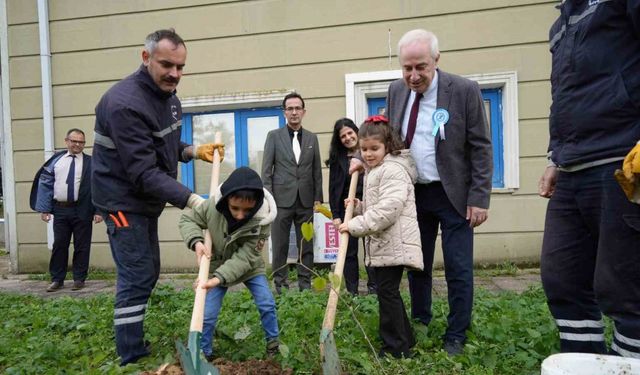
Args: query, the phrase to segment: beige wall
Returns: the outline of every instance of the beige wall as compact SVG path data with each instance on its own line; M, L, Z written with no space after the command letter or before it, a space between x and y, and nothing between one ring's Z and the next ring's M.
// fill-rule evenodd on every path
M513 0L397 0L349 0L326 2L310 0L270 0L243 2L229 1L169 0L146 1L56 0L49 2L56 148L63 147L64 131L73 126L87 131L88 145L93 141L93 109L103 92L139 66L142 40L149 32L162 27L174 27L187 42L188 56L185 76L179 87L180 97L216 96L224 94L296 89L307 99L308 112L304 126L319 134L323 159L327 157L331 128L334 120L345 115L345 74L398 69L397 58L388 56L390 31L393 54L398 39L404 32L417 27L427 28L439 35L442 53L440 68L463 75L517 70L518 79L520 150L520 188L511 194L494 194L488 222L476 231L476 257L477 261L526 260L538 259L546 202L536 196L536 181L545 164L548 107L550 103L548 29L557 14L553 1ZM37 14L36 1L7 0L12 128L20 272L45 271L48 260L45 226L27 205L31 179L44 159ZM189 267L176 227L178 209L168 209L161 219L163 266L171 269ZM103 224L94 227L93 267L112 268ZM325 172L325 197L328 176Z

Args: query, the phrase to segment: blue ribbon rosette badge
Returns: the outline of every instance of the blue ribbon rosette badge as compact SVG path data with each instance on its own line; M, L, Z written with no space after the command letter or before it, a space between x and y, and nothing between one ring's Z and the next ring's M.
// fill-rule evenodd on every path
M432 136L436 136L439 131L441 140L445 140L445 134L444 125L448 122L449 118L449 114L447 110L442 108L439 108L434 112L432 117L434 125L432 132Z

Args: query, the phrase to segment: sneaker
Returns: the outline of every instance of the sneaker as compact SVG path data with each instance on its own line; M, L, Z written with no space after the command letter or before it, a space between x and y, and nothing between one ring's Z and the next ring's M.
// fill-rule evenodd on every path
M205 359L209 362L213 362L215 358L214 354L212 353L210 354L205 354Z
M84 288L85 287L85 283L84 281L76 280L78 281L74 281L73 285L71 289L71 290L76 291Z
M266 347L266 355L268 359L273 359L279 352L279 342L278 338L273 338L268 341Z
M446 339L444 343L443 348L447 353L449 357L453 357L462 354L464 349L464 344L462 341L454 339Z
M54 280L46 290L48 292L54 292L64 288L64 284L61 282L55 281Z

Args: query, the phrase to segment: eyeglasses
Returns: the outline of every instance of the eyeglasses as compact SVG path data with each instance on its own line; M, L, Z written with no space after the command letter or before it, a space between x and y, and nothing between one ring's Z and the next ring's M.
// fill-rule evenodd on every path
M87 142L83 141L74 140L66 138L65 140L73 144L79 145L83 145Z
M287 112L301 112L305 110L303 107L286 107L285 110Z

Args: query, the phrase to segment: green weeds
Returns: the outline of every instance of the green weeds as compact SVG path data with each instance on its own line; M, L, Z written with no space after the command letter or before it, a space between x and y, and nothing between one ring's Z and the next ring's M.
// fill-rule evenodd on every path
M519 294L506 292L497 294L476 290L473 324L464 354L451 360L441 349L447 314L446 300L436 299L433 307L434 319L428 329L416 324L415 358L399 360L375 359L374 350L380 346L378 335L378 308L375 296L353 297L342 294L334 330L343 370L351 374L538 374L541 360L557 350L557 335L540 287ZM193 301L193 291L187 290L177 291L166 285L157 287L151 298L145 323L146 338L152 342L152 355L137 364L119 368L113 340L113 296L104 294L87 299L60 298L49 299L0 293L0 374L129 374L156 369L164 362L176 362L174 343L176 339L186 340ZM282 344L278 359L284 367L293 368L297 374L315 374L321 372L319 361L319 337L328 293L298 292L293 290L276 297ZM265 357L265 342L257 310L247 290L226 294L218 324L218 329L214 343L215 354L234 361ZM403 292L404 300L408 307L409 297Z

